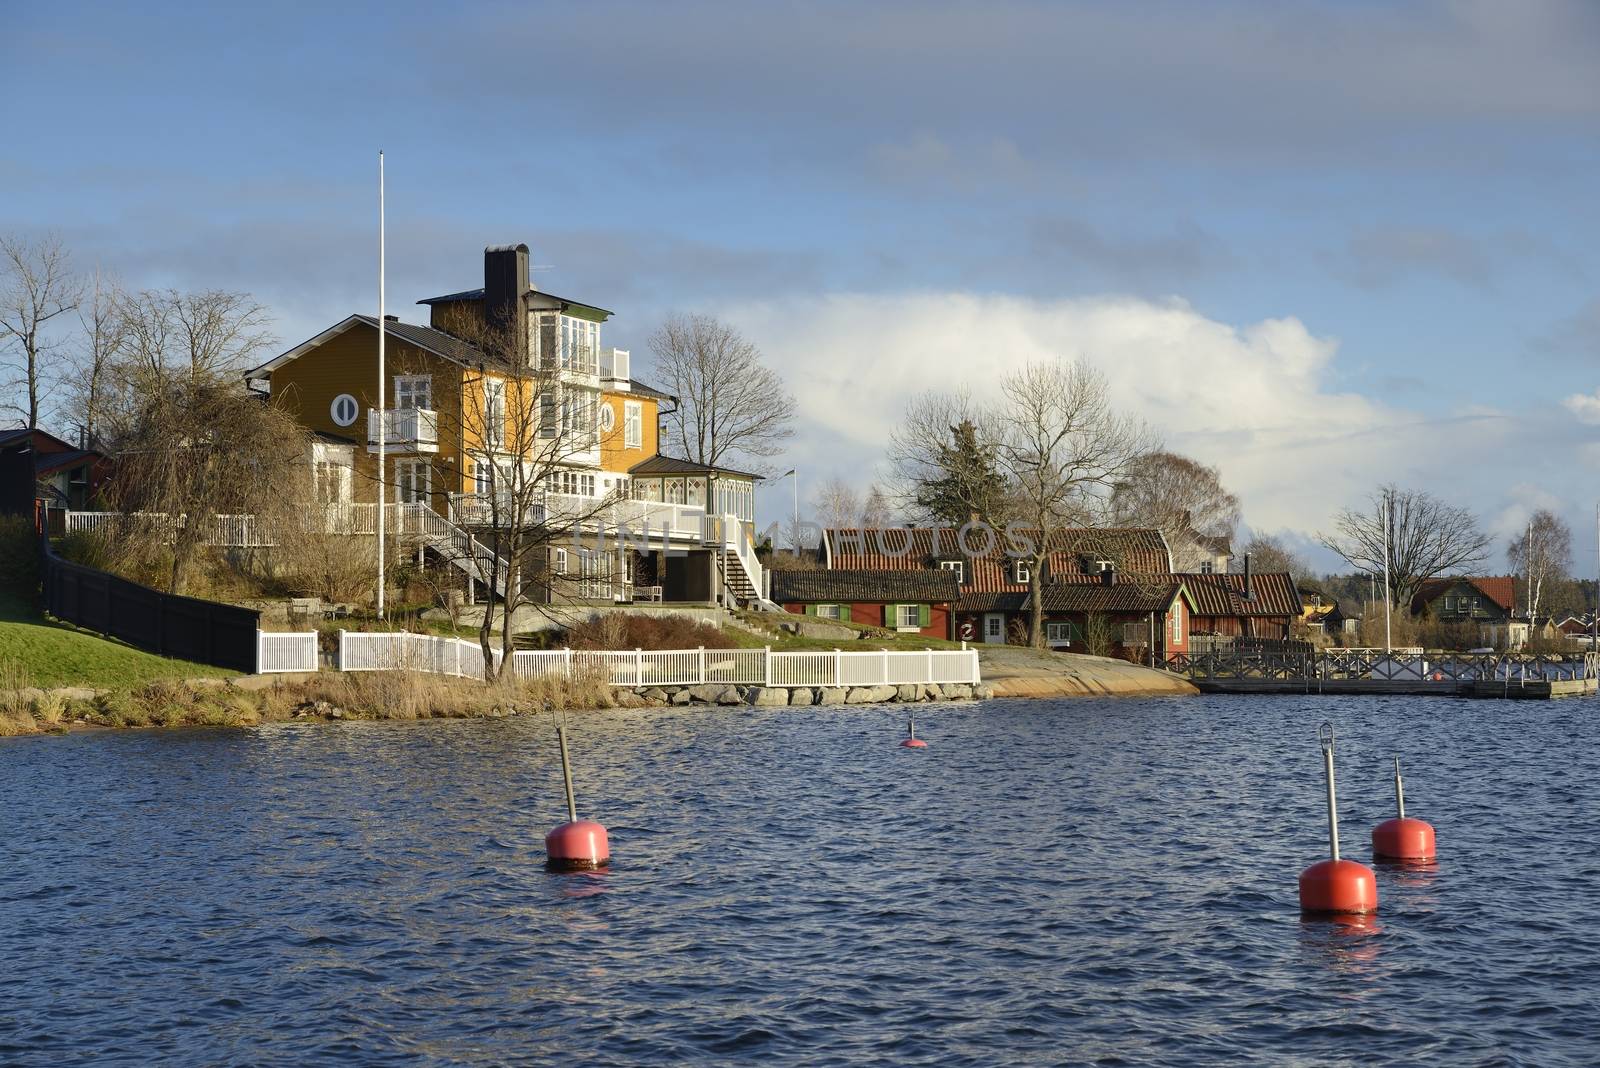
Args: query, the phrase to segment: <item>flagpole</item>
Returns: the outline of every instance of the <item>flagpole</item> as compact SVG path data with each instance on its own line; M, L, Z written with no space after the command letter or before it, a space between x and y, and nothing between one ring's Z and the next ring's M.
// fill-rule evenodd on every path
M385 447L385 378L385 332L386 318L385 289L384 154L379 150L379 284L378 289L377 412L377 578L376 611L379 618L384 617L385 493L386 466Z
M1391 600L1390 549L1392 533L1392 496L1387 488L1384 495L1383 541L1385 591L1385 654L1392 654L1391 617Z

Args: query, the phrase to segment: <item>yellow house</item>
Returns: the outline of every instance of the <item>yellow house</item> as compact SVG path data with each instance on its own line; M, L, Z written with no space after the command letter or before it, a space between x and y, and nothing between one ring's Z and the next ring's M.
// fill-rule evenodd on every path
M587 599L631 599L637 565L651 597L701 600L760 600L764 587L752 546L755 474L733 471L680 471L680 499L672 499L660 465L689 463L659 456L659 418L674 398L631 377L629 352L600 345L609 310L540 291L528 282L526 245L486 248L483 287L426 299L430 325L407 324L390 315L384 323L384 382L378 382L378 320L354 314L246 374L248 384L315 434L311 461L320 500L356 534L375 530L380 428L386 500L411 509L407 522L449 537L495 543L487 495L513 482L514 466L537 471L537 488L547 502L564 502L570 514L606 512L610 522L658 528L664 541L658 553L625 548L595 558L579 548L555 550L547 566L562 575L581 551ZM475 341L491 337L507 351L503 362L490 361ZM494 370L528 366L528 375ZM649 502L682 505L664 511Z

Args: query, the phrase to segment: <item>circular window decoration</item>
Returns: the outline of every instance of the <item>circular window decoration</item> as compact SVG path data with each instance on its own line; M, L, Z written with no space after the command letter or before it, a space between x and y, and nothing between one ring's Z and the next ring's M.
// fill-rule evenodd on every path
M339 394L332 402L330 409L331 418L337 426L346 427L354 423L359 413L359 407L355 398L349 394Z
M604 432L609 432L613 430L615 426L615 413L612 405L606 404L601 407L599 415L599 419L600 429Z

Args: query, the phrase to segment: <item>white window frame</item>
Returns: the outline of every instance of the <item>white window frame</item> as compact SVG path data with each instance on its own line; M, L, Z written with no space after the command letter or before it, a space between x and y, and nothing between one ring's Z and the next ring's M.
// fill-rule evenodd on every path
M398 409L411 409L432 410L431 374L394 376L394 407ZM416 403L419 398L425 403Z
M360 413L359 403L353 395L346 393L341 393L334 398L330 405L330 417L334 424L340 427L348 427L355 423ZM348 419L342 419L339 413L341 405L348 401L350 414Z
M841 605L836 603L828 604L817 604L815 614L819 618L837 620L841 620Z
M896 616L895 625L896 630L920 630L921 604L896 604L895 609ZM907 617L909 612L909 621Z
M432 497L432 465L430 461L417 459L397 459L395 463L396 479L396 498L405 504L416 500L425 503L430 502ZM407 495L415 492L411 473L419 470L422 472L422 489L420 498Z
M1018 583L1028 583L1031 578L1031 571L1029 565L1023 561L1019 560L1014 562L1013 567L1014 580Z
M483 383L484 399L484 415L486 446L497 449L504 446L506 425L505 381L486 378Z
M599 414L599 427L602 433L609 434L615 430L616 420L614 406L608 402L604 402L600 407Z
M1045 627L1047 644L1054 644L1071 645L1071 630L1072 624L1068 622L1046 622Z
M624 401L624 448L642 448L642 402L634 401Z
M948 570L956 573L958 581L958 585L964 585L964 561L960 560L948 560L940 562L939 566L941 570Z
M553 569L555 574L565 576L568 570L568 549L559 547L554 550L554 556Z

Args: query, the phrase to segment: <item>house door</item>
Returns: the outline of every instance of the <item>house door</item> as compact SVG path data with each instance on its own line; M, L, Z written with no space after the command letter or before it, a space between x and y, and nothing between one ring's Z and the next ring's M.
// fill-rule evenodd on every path
M1003 613L986 613L983 618L983 642L993 644L1003 644L1005 640L1005 617Z
M398 500L404 503L429 503L431 491L431 469L428 461L421 460L396 461Z

